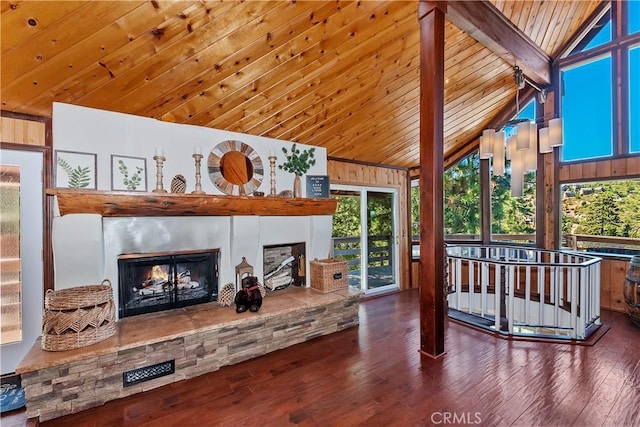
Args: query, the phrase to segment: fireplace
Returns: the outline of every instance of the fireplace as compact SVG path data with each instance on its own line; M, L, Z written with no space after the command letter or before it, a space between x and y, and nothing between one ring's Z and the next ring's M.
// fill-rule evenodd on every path
M291 285L300 286L305 286L306 282L306 276L305 271L306 263L305 242L295 243L276 245L267 245L263 246L263 258L264 284L266 288L272 291L283 289Z
M208 250L204 251L122 255L118 257L119 295L119 314L120 318L209 302L217 300L218 286L218 250Z

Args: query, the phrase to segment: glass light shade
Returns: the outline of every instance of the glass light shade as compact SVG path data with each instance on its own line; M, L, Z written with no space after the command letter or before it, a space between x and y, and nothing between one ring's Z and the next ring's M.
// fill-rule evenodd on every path
M550 146L549 135L549 128L541 128L539 131L539 152L542 153L549 153L553 151L553 147Z
M522 151L524 159L524 172L536 171L537 167L537 154L538 156L537 147L537 142L538 141L534 140L529 149L525 151Z
M533 171L537 170L537 157L538 153L537 134L537 125L534 123L530 123L529 132L529 147L524 153L524 169L526 172Z
M530 122L523 122L517 124L516 145L516 150L528 150L530 145Z
M505 172L505 134L503 130L499 132L495 133L493 140L494 143L493 148L493 167L492 174L502 176Z
M487 159L493 156L493 139L496 132L492 129L485 129L480 139L480 146L479 155L480 159Z
M515 143L516 145L515 138L515 134L513 134L507 139L506 144L506 160L511 160L513 156L513 152L515 151Z
M557 118L549 120L549 145L552 147L558 147L563 145L563 123L562 118Z
M486 159L490 158L490 156L486 154L487 149L486 148L486 144L483 136L479 136L479 145L478 154L480 159Z
M511 195L514 197L520 197L523 195L524 187L524 164L525 151L520 151L514 150L512 154L513 154L511 161Z

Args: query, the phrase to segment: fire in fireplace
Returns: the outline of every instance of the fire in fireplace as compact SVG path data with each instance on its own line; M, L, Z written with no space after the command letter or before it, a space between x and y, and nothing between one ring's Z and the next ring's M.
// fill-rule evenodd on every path
M218 249L198 252L190 252L142 254L133 254L121 255L118 259L119 281L119 314L120 318L209 302L217 300L218 282Z

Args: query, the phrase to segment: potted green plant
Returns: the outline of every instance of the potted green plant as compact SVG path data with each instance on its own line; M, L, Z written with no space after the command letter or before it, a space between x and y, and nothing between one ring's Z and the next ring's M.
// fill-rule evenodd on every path
M286 161L279 165L279 169L295 174L293 192L295 197L301 197L301 181L300 177L308 171L311 166L315 165L316 161L314 157L315 148L311 148L306 150L300 150L296 148L296 144L294 143L291 148L290 154L285 146L282 150L286 157Z

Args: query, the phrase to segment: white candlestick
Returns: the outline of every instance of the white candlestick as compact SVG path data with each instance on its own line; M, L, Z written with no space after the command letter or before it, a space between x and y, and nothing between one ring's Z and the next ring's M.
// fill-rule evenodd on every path
M269 157L275 157L275 152L274 150L270 150L269 155Z
M202 152L202 150L200 146L196 146L195 148L194 146L194 154L201 154Z

